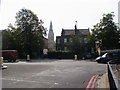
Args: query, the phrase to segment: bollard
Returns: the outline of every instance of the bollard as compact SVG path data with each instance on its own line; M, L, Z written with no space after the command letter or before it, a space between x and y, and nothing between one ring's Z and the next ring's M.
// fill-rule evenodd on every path
M77 60L77 55L74 55L74 59Z
M2 68L3 64L3 57L1 57L0 60L0 65Z
M27 61L30 61L30 55L27 55Z
M0 69L7 69L7 66L3 65L3 57L1 57L0 60Z

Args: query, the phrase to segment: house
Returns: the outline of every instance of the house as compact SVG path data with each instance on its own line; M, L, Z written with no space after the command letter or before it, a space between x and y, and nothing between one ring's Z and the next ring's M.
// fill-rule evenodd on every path
M56 36L56 50L68 50L68 48L66 44L67 43L71 41L71 36L77 35L83 38L82 43L84 43L85 49L83 49L87 52L89 47L87 45L88 41L87 40L87 36L90 34L89 29L90 28L86 29L77 29L75 25L75 29L62 29L61 36Z

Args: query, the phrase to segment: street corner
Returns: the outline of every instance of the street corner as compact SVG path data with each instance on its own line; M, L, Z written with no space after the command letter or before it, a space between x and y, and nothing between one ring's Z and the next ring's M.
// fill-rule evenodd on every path
M108 73L102 73L104 74L99 74L99 78L98 76L95 86L95 88L104 88L109 89L109 82L108 77Z
M88 90L90 88L96 88L96 82L99 76L97 73L96 75L92 76L86 88L86 90Z
M108 74L106 73L102 73L104 74L97 74L91 77L91 78L86 88L86 90L88 89L89 90L89 88L94 88L92 89L97 88L102 88L109 89L109 87Z

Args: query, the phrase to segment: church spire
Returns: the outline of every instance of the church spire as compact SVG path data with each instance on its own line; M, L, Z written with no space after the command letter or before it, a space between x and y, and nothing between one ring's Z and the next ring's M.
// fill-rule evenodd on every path
M54 30L52 28L52 20L50 23L50 30Z
M48 36L48 49L51 50L49 49L54 49L54 34L53 29L52 22L51 20L50 25Z

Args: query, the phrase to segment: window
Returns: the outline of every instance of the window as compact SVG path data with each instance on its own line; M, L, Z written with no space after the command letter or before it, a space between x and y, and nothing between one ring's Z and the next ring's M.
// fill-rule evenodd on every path
M67 38L64 38L64 43L67 43Z
M60 39L57 39L57 44L60 44Z

